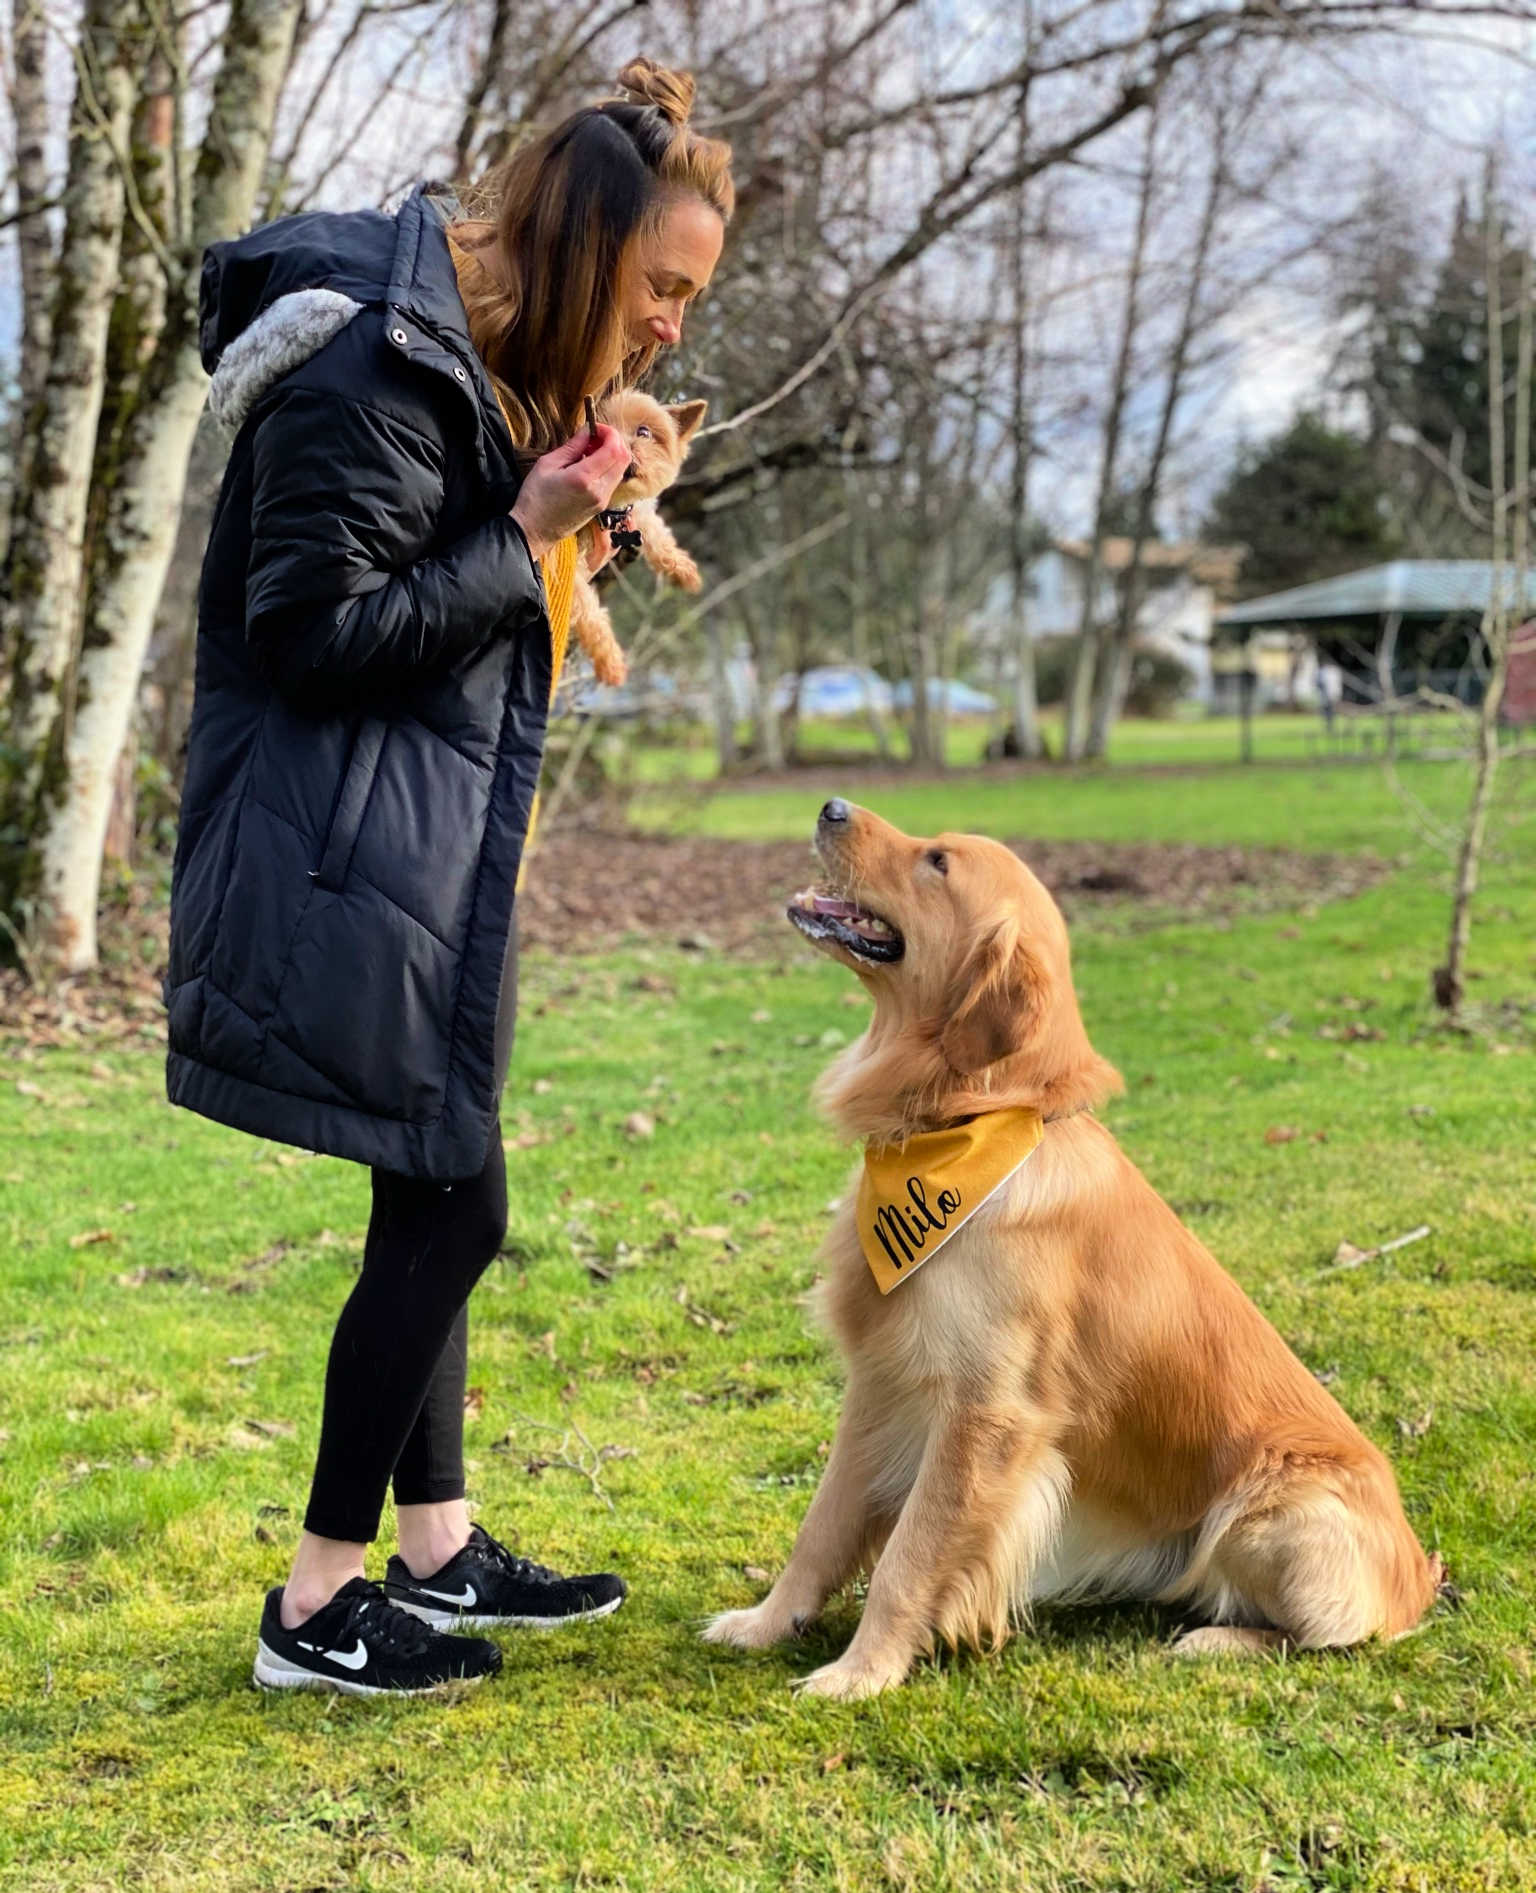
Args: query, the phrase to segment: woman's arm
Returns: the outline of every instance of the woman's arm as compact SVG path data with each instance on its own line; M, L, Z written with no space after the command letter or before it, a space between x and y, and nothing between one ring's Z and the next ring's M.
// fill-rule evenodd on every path
M257 664L279 689L294 695L334 694L337 685L385 690L424 670L442 667L530 621L544 608L541 583L521 529L510 517L495 517L430 556L420 556L433 538L444 495L442 443L398 418L331 393L299 388L283 394L260 420L253 440L252 547L246 587L246 634ZM336 468L353 470L353 484L338 487Z

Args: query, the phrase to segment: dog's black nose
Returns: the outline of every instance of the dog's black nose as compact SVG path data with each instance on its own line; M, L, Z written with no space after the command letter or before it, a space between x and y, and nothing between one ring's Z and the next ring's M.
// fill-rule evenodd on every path
M819 819L822 824L844 824L849 821L851 814L850 805L841 798L834 798L827 801L821 809Z

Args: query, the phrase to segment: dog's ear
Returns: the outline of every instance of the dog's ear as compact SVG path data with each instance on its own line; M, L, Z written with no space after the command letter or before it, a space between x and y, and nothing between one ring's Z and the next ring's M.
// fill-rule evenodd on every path
M1038 1007L1038 985L1035 965L1023 942L1016 922L1011 918L999 924L975 946L951 989L939 1038L939 1048L951 1070L970 1076L1022 1050Z
M702 421L709 405L705 399L670 405L667 410L677 427L680 446L685 446Z

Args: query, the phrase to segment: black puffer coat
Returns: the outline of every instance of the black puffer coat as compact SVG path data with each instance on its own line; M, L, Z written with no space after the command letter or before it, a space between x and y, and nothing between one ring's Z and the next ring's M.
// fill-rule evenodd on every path
M541 758L550 685L550 636L540 575L508 510L520 483L507 431L468 335L438 203L419 190L397 214L302 214L209 249L203 270L201 350L214 379L210 403L236 434L202 572L196 686L170 916L168 1091L172 1101L255 1134L418 1176L447 1180L479 1172L494 1119L510 1008L503 995L516 880Z

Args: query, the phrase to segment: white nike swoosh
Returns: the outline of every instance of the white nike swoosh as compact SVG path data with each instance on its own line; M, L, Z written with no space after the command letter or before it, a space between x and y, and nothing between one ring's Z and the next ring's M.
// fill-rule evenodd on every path
M472 1607L478 1602L477 1594L472 1586L467 1584L462 1594L450 1594L437 1592L418 1585L421 1594L454 1606L467 1608Z
M360 1670L369 1661L369 1651L360 1638L355 1648L350 1652L323 1649L319 1646L309 1643L300 1642L300 1647L325 1657L351 1670Z

